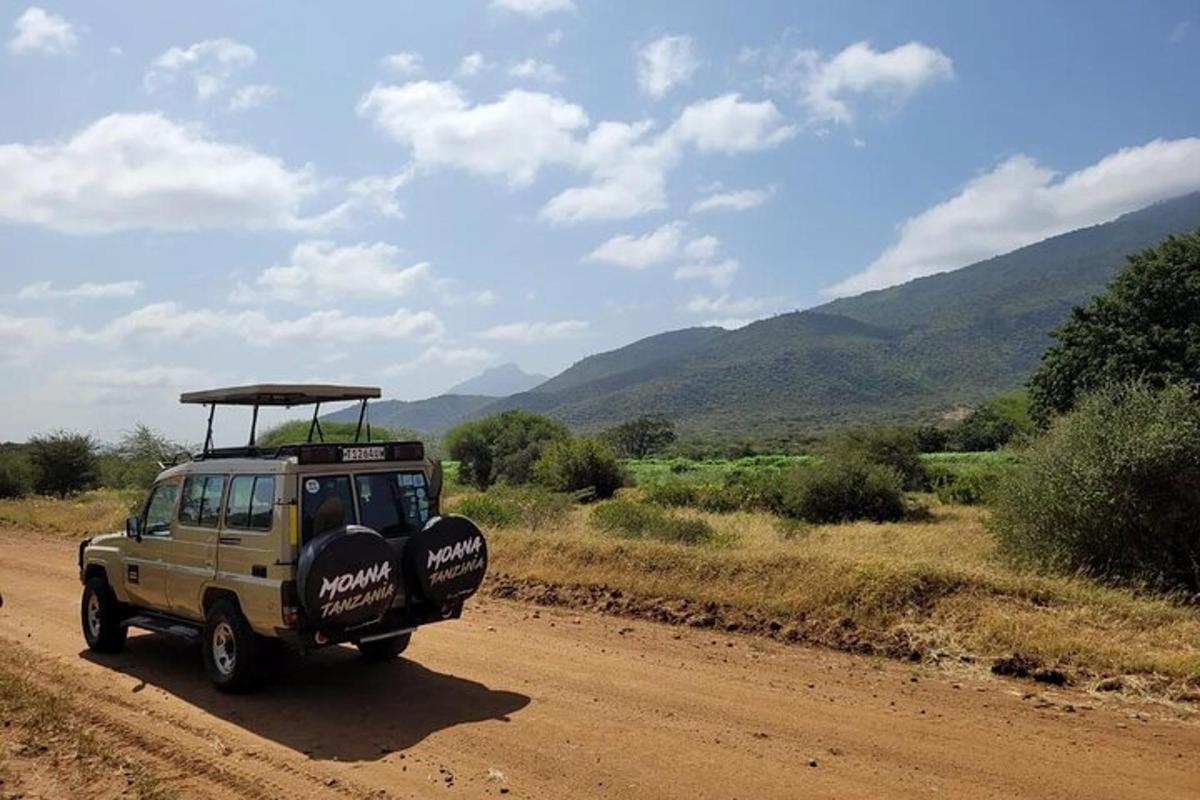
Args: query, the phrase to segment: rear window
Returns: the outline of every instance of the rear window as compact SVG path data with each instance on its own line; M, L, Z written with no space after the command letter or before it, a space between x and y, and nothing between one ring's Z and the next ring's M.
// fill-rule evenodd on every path
M333 530L355 521L354 504L349 476L305 476L301 478L302 494L302 539L306 541L328 531Z
M387 538L419 531L429 518L429 507L425 477L422 472L360 474L354 477L358 496L361 524L376 530Z
M268 530L272 527L275 492L275 476L264 476L245 475L235 477L231 483L227 505L226 526L250 530Z

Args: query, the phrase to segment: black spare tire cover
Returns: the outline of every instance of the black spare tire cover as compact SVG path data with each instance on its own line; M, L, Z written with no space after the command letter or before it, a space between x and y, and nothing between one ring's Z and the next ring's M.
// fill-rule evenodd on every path
M323 534L306 544L302 550L298 565L298 590L309 622L322 629L351 627L377 618L391 606L399 586L400 570L393 550L379 533L364 526L348 525Z
M447 515L430 519L423 530L409 539L404 549L406 573L411 579L413 587L425 600L438 605L465 599L475 593L482 582L487 566L487 548L486 541L480 528L468 518L457 515Z

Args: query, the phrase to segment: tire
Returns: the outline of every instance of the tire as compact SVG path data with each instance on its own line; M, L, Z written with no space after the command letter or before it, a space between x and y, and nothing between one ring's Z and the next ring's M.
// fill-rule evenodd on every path
M86 580L81 601L81 620L84 637L90 650L99 653L116 653L123 650L129 629L121 625L122 617L122 608L106 579L98 575Z
M209 679L218 690L230 693L239 693L251 690L258 686L262 675L261 650L258 639L235 603L222 598L214 603L206 616L202 645L204 666Z
M406 633L397 636L366 642L359 642L357 646L362 656L369 661L384 662L392 660L405 651L411 640L412 633Z

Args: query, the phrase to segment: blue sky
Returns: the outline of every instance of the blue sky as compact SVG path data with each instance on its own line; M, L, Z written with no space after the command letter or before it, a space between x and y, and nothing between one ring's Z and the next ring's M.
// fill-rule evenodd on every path
M749 320L949 269L1200 187L1200 3L593 3L586 0L480 0L460 3L116 4L0 4L0 265L0 362L5 368L0 440L65 426L111 438L138 420L194 438L199 416L174 402L182 389L266 380L326 380L381 384L391 398L428 397L490 365L513 361L528 370L553 374L582 357L664 330L702 324L743 325Z

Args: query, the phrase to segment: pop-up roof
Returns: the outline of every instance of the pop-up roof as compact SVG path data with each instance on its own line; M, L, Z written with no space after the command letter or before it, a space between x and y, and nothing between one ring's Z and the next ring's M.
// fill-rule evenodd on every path
M240 405L251 406L293 406L332 402L355 401L381 398L380 387L350 386L319 384L257 384L244 386L222 388L182 393L179 402L187 404Z

